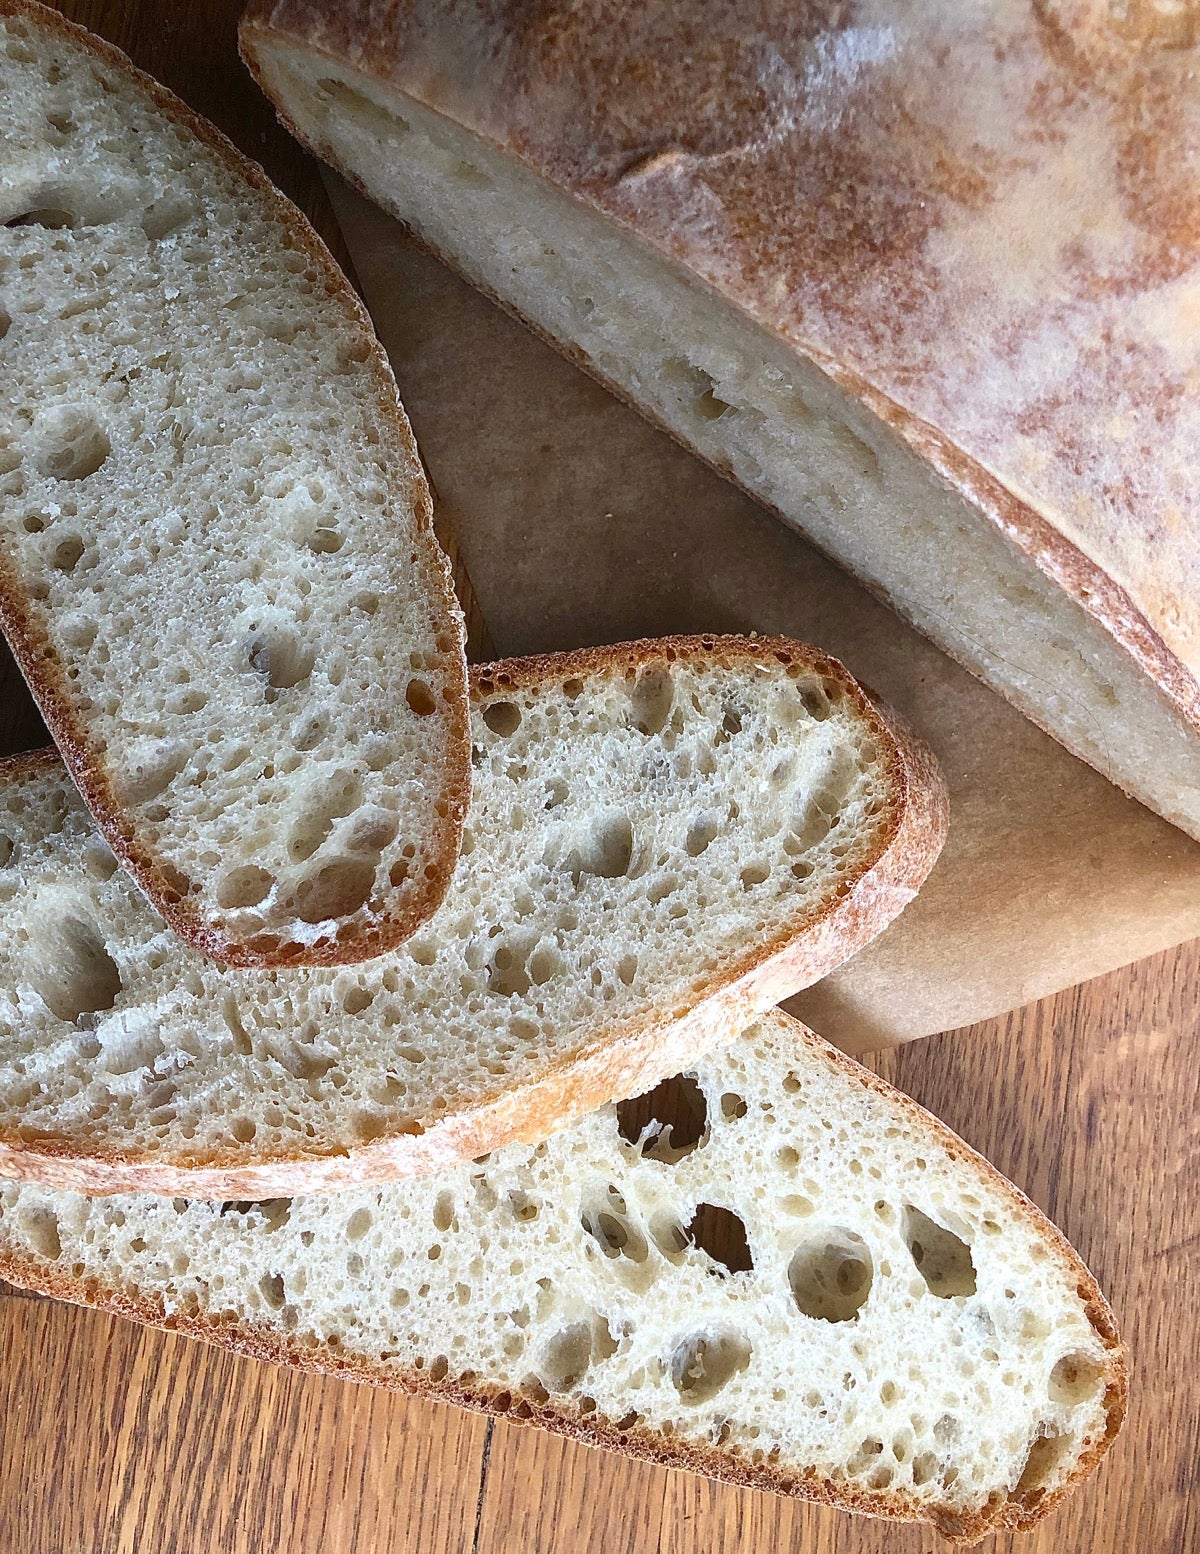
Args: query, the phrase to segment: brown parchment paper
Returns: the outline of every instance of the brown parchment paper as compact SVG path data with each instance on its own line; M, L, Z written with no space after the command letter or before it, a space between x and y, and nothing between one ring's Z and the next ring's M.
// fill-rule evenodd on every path
M330 176L330 190L368 306L394 366L416 436L499 655L549 650L680 631L775 631L815 642L831 651L903 713L938 753L951 789L951 831L945 851L920 896L885 934L834 976L789 1003L794 1013L849 1051L869 1050L982 1020L1200 934L1200 847L1132 801L1057 745L789 530L411 243L401 227Z

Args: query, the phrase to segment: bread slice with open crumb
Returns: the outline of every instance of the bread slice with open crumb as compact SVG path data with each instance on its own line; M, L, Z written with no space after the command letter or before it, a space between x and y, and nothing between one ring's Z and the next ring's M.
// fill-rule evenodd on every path
M214 130L110 47L36 4L0 0L0 621L76 782L114 850L173 928L210 957L242 965L330 964L361 960L399 944L435 911L453 872L469 784L466 684L461 623L445 559L433 538L430 498L390 370L357 298L302 215Z
M147 1190L192 1196L245 1197L353 1186L434 1169L518 1138L535 1141L606 1100L625 1096L679 1070L769 1006L827 973L880 931L914 895L937 856L946 828L945 789L931 754L825 655L785 639L677 638L494 664L473 672L474 798L457 874L438 914L399 951L354 968L270 972L221 969L182 947L117 869L54 759L18 758L0 779L0 899L0 1172L87 1191Z
M602 1109L536 1147L517 1145L426 1179L348 1195L215 1204L143 1195L97 1200L27 1185L0 1187L0 1274L12 1281L278 1361L437 1396L679 1467L895 1519L932 1521L948 1537L970 1542L993 1528L1030 1526L1096 1465L1120 1427L1127 1390L1126 1362L1111 1312L1083 1262L1030 1202L934 1118L785 1016L776 1013L685 1077L636 1102Z

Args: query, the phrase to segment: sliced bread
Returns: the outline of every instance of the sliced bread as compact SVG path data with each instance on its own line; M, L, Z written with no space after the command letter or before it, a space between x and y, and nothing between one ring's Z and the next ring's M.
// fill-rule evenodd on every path
M835 660L785 639L679 638L490 665L473 673L474 798L457 874L439 914L401 950L354 968L273 972L221 969L182 947L117 868L54 758L18 758L0 781L0 898L0 1172L88 1191L142 1190L213 1197L256 1196L350 1186L431 1170L517 1138L534 1141L576 1116L676 1072L758 1013L833 969L886 925L915 893L938 853L946 826L944 785L928 750L875 705Z
M676 1466L881 1516L933 1522L947 1536L970 1542L993 1528L1030 1526L1095 1466L1119 1429L1127 1396L1125 1358L1110 1310L1080 1258L1030 1202L935 1119L787 1017L776 1012L688 1076L624 1106L604 1108L536 1147L516 1145L424 1180L340 1196L213 1204L143 1195L97 1200L31 1185L0 1186L0 1274L8 1280L267 1358L452 1400Z
M0 622L69 768L111 846L171 927L209 956L240 965L329 964L360 960L398 945L436 910L453 872L469 785L465 655L449 570L433 535L430 498L390 370L357 298L302 215L214 130L110 47L38 5L0 0Z
M253 0L242 22L242 50L287 126L465 275L893 602L905 616L1067 746L1167 818L1200 838L1200 512L1194 495L1200 412L1195 375L1200 353L1200 111L1192 5L1048 1L829 6L816 0L578 0L569 6L462 5L453 0Z

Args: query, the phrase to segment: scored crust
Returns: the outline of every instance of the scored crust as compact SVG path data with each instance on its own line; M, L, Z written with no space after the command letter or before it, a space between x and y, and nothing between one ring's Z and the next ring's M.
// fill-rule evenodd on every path
M34 1258L0 1247L0 1276L14 1285L202 1341L257 1359L306 1371L374 1385L537 1426L588 1445L722 1480L890 1520L931 1522L950 1542L968 1544L1001 1529L1028 1530L1056 1507L1099 1464L1121 1428L1128 1404L1129 1351L1119 1337L1114 1316L1093 1275L1059 1230L1032 1201L934 1115L777 1009L763 1019L865 1090L880 1095L961 1165L975 1172L1035 1226L1067 1281L1073 1282L1088 1319L1105 1347L1108 1373L1104 1394L1106 1432L1080 1459L1066 1479L1052 1491L1035 1490L972 1513L922 1502L905 1490L864 1490L767 1461L755 1462L715 1446L707 1447L637 1425L627 1430L565 1405L518 1394L480 1377L468 1383L451 1376L435 1381L423 1372L381 1366L357 1356L313 1349L269 1326L241 1318L234 1311L204 1316L168 1311L153 1297L61 1273Z
M324 297L339 306L358 359L372 377L378 409L390 425L392 473L414 510L408 532L427 588L431 624L439 640L439 666L456 694L439 713L445 728L441 786L429 796L428 827L437 844L428 874L423 871L404 900L379 914L373 923L345 922L335 940L318 947L285 939L265 953L230 935L205 916L145 846L107 776L102 754L76 710L73 690L46 633L33 620L11 564L0 552L0 625L75 783L112 848L171 928L208 957L233 966L289 966L349 964L371 958L404 942L438 909L452 879L470 794L469 735L465 656L465 628L454 590L452 568L434 535L432 501L411 427L399 398L394 376L363 304L306 217L216 127L146 73L136 68L121 50L36 0L0 0L0 16L21 17L92 53L225 162L279 219L281 239L319 269Z
M73 1140L0 1137L0 1174L85 1193L136 1191L210 1198L259 1198L359 1186L415 1175L488 1152L514 1139L533 1143L608 1100L624 1098L686 1068L716 1042L731 1039L764 1010L829 973L881 932L914 896L941 851L949 822L946 784L932 752L892 711L875 702L836 659L787 638L688 636L597 647L472 667L470 674L473 704L567 677L639 670L650 664L693 658L731 668L752 667L766 660L800 666L837 685L884 750L895 801L857 868L844 876L840 894L817 913L806 907L801 918L765 941L741 946L704 990L681 1005L600 1028L590 1042L531 1082L497 1084L470 1107L416 1131L392 1132L360 1144L312 1140L301 1157L246 1144L217 1155L194 1154L187 1166ZM17 762L53 760L40 752Z

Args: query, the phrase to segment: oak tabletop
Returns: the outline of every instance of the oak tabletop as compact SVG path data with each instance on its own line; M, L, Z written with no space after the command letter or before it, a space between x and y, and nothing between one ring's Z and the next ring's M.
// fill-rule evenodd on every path
M932 1531L877 1523L601 1453L524 1427L362 1386L293 1373L0 1286L0 1554L477 1554L620 1554L752 1554L782 1548L801 1554L930 1554L939 1544ZM1200 1547L1200 1096L1200 944L1195 942L1007 1016L875 1057L870 1066L934 1111L1013 1178L1069 1235L1108 1292L1134 1356L1134 1381L1128 1425L1096 1477L1032 1534L995 1536L983 1548L1039 1554L1196 1554ZM180 6L167 0L74 0L63 9L112 40L227 132L305 210L343 265L349 263L316 166L280 130L236 58L237 0ZM28 748L46 737L10 659L0 658L0 750ZM475 611L472 636L476 657L488 646Z

